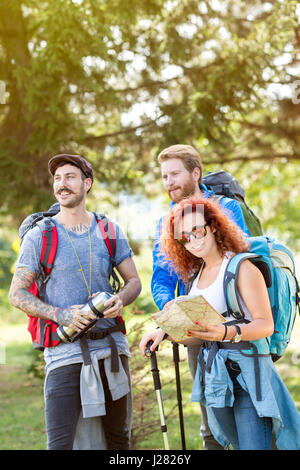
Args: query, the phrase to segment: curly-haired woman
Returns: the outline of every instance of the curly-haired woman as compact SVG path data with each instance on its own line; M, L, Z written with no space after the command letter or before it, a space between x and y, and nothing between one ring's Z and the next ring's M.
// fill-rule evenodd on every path
M263 276L258 268L247 259L242 262L239 271L237 285L241 304L245 313L245 321L239 322L228 314L223 288L223 280L226 267L231 257L235 254L247 251L249 247L241 231L219 208L215 203L207 199L190 199L183 201L174 207L165 223L161 238L162 250L176 272L186 284L186 292L190 295L202 295L215 310L226 318L226 323L210 325L202 322L197 322L200 331L193 330L189 332L190 339L184 343L190 345L197 341L204 342L198 357L198 365L192 393L192 401L198 401L206 406L209 426L215 437L224 448L230 444L236 449L268 450L272 448L272 430L275 436L277 449L300 449L300 415L288 391L278 374L269 353L256 357L251 354L254 350L251 341L261 340L263 347L267 348L267 339L274 331L273 318L267 290ZM153 340L152 351L161 342L165 334L160 328L143 336L140 345L143 355L148 341ZM243 354L244 349L248 351L248 355Z

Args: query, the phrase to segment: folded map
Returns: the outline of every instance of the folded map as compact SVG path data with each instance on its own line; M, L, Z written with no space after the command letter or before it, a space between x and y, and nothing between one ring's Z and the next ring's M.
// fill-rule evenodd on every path
M175 302L171 306L151 315L151 316L158 326L176 341L181 341L189 338L186 333L190 330L200 330L201 328L195 324L196 320L211 324L217 324L225 322L225 318L221 315L205 300L203 296L181 296L176 298Z

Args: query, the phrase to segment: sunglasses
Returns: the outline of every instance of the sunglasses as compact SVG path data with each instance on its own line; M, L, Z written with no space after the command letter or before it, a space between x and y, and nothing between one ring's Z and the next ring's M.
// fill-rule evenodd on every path
M197 226L194 226L191 231L187 232L182 232L182 237L176 239L178 243L179 243L183 246L191 241L191 237L195 238L196 239L200 239L206 236L207 235L207 231L206 227L210 224L207 223L206 224Z

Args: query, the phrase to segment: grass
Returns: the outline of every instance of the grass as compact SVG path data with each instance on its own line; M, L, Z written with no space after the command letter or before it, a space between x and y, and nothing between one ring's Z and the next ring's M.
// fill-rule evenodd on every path
M157 359L161 384L161 391L168 432L168 440L171 449L181 449L181 441L179 415L178 413L175 374L172 355L172 349L170 343L166 342L159 350L156 355ZM199 405L191 402L190 397L192 389L192 383L187 362L186 351L185 347L180 347L180 375L182 399L182 403L184 418L185 436L187 449L196 450L202 448L202 442L199 434L200 422ZM136 449L162 449L164 444L160 427L159 414L156 394L155 394L151 369L151 360L146 365L147 376L143 379L149 383L149 411L145 417L147 421L152 420L151 434L149 436L145 435L143 439L137 443ZM135 400L139 395L138 387L134 387L134 392ZM193 433L188 431L193 429Z
M0 450L36 450L45 449L46 445L44 418L43 381L27 371L37 354L40 361L44 360L41 354L33 350L27 336L26 325L19 325L1 330L1 338L6 337L6 363L0 365L0 393L1 397L0 406ZM132 351L132 356L140 358L143 362L145 375L141 383L134 385L133 389L135 406L146 395L146 406L148 411L144 417L144 426L137 428L139 436L143 433L144 437L142 441L138 440L135 449L163 449L164 445L160 428L158 408L153 383L150 360L142 359L136 345ZM176 392L174 382L174 369L172 365L171 349L167 343L161 349L157 356L160 373L165 414L167 418L169 444L171 449L181 449L181 442L179 428L178 411L176 407ZM200 425L198 405L190 402L191 382L185 354L185 348L181 348L181 361L180 365L183 407L184 411L186 439L188 449L198 449L202 447L197 429ZM144 318L140 315L140 323L147 323ZM187 429L193 429L193 433L189 433ZM198 420L199 426L194 426Z
M18 325L1 330L1 341L5 334L6 342L6 363L0 365L0 393L1 397L0 406L0 450L36 450L45 449L46 443L44 420L43 381L33 376L28 369L37 353L32 349L26 329L26 325ZM143 418L143 425L136 430L140 438L134 448L143 450L150 449L163 449L164 445L160 426L157 402L153 384L150 361L143 359L145 368L143 378L139 383L134 385L134 403L137 422L137 409L145 396L145 410ZM172 450L181 449L181 443L176 394L171 348L167 341L157 355L161 381L164 409L167 420L169 445ZM187 364L185 348L180 347L180 365L186 444L187 450L202 449L202 442L199 435L200 417L198 404L190 402L191 389L192 385ZM298 317L291 344L283 358L275 364L284 382L288 388L299 410L300 410L300 356L299 352L300 334L300 320ZM136 345L133 345L131 366L136 357L140 361L141 357ZM148 326L147 317L141 315L138 320L147 330Z
M0 310L2 314L0 334L0 450L36 450L45 449L46 443L44 416L43 381L32 374L29 369L38 353L38 361L43 361L42 354L33 351L22 313L3 306ZM143 290L133 309L134 315L125 314L129 341L131 345L131 368L133 380L134 406L133 433L135 439L134 449L163 449L164 445L160 425L156 395L154 391L150 360L142 358L138 347L138 343L143 331L153 329L154 325L149 314L156 311L150 292L151 266L149 258L150 249L147 254L135 258L139 273L143 273ZM166 342L160 347L157 357L161 380L164 409L167 420L169 445L172 450L181 449L181 441L178 415L174 368L170 343ZM187 450L202 449L202 441L199 434L200 422L199 404L190 402L192 383L186 357L186 348L180 346L180 371L186 442ZM300 317L296 321L291 343L284 357L275 364L300 412Z
M46 439L45 435L43 393L43 382L27 372L32 359L32 346L26 342L24 343L15 343L7 344L6 351L6 359L7 363L0 365L0 374L1 378L0 387L0 396L1 394L0 409L1 422L0 429L0 450L10 450L45 449L45 443Z

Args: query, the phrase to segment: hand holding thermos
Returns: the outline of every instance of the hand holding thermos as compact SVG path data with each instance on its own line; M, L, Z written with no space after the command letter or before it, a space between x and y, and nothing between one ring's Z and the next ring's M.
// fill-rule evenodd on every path
M79 315L77 320L72 319L72 323L68 326L60 326L57 330L58 335L63 342L73 342L81 337L91 328L92 328L99 319L104 317L103 313L105 310L105 318L112 318L120 314L123 306L121 299L117 295L113 296L105 292L100 292L89 299L85 305L79 309ZM106 302L111 298L111 303ZM73 323L74 327L70 325Z

